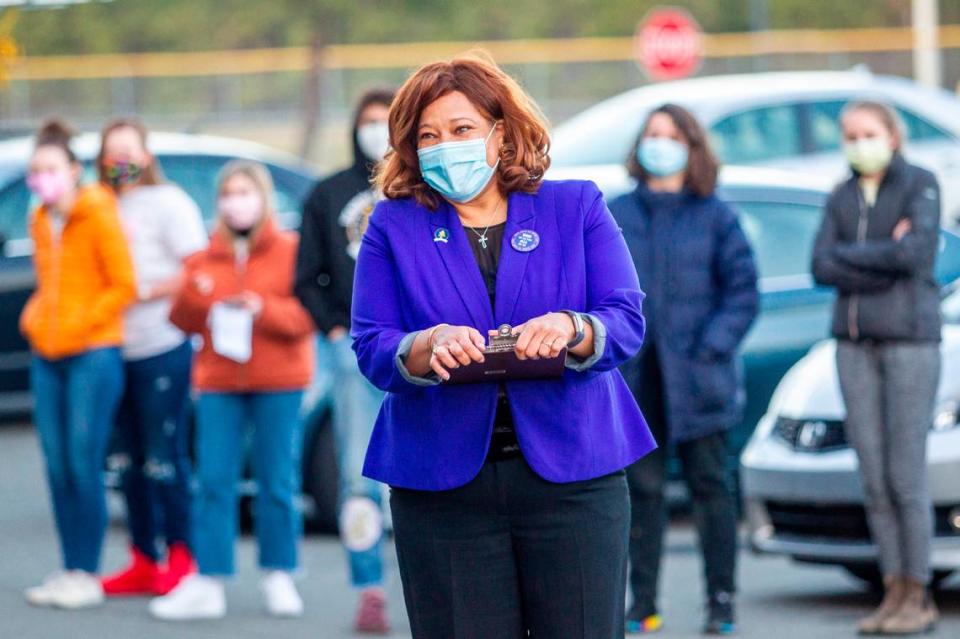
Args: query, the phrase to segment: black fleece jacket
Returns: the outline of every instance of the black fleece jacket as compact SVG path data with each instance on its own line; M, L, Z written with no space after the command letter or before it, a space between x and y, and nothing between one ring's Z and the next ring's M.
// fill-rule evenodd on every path
M829 197L813 251L812 272L818 284L836 287L838 292L833 314L832 333L836 338L856 341L865 340L935 341L940 339L941 328L939 287L934 277L934 264L939 239L940 205L939 187L933 173L908 163L898 152L894 157L880 185L875 204L871 207L865 201L855 174L839 185ZM892 238L893 230L901 219L910 219L912 229L898 241Z

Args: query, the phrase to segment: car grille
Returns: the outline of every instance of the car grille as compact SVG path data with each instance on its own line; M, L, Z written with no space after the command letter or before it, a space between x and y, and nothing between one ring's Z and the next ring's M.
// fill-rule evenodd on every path
M820 504L768 501L765 505L775 536L783 538L802 538L806 540L857 542L869 542L871 538L864 508L860 505L848 504ZM960 531L951 524L951 513L957 509L957 505L947 505L934 507L934 534L938 537L960 537Z
M844 449L848 447L842 420L797 419L778 417L773 431L777 437L786 443L794 450L802 452L826 452Z
M807 539L825 539L866 542L870 537L864 509L856 505L831 505L800 504L770 501L766 503L767 512L776 535L780 537L799 537Z

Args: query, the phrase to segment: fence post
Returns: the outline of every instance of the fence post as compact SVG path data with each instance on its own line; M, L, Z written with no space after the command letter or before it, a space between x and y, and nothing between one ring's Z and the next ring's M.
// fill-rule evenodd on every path
M914 78L920 84L931 87L940 87L942 83L942 71L941 56L938 44L938 0L912 0L912 22L914 47L913 58Z
M324 71L324 51L325 39L320 25L315 25L313 34L311 38L309 67L304 78L304 88L301 136L300 157L306 159L312 156L322 110L321 95Z

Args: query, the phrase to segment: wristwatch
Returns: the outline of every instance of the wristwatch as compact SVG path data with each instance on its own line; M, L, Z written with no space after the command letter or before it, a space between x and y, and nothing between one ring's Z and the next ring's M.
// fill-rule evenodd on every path
M585 333L584 322L580 313L569 310L563 310L562 312L568 315L574 323L575 335L573 339L567 343L567 348L571 349L579 345L585 339Z

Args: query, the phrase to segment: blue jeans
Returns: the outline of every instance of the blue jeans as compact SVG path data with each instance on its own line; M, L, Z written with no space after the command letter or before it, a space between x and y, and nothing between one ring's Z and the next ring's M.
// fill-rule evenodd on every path
M49 360L34 355L31 365L31 382L35 401L34 418L45 459L55 520L60 542L64 569L97 573L107 521L107 516L103 469L106 452L118 402L123 391L124 374L121 352L116 348L101 348L58 360Z
M352 585L359 588L379 585L383 582L382 539L382 484L363 477L362 470L367 448L384 394L372 385L360 372L350 337L345 337L330 343L335 371L333 394L333 421L338 452L340 483L340 530L349 561Z
M132 543L141 552L155 561L161 559L156 542L161 528L167 546L189 543L190 502L189 417L190 404L189 396L192 347L188 341L173 350L148 358L126 362L126 387L118 414L114 441L122 469L122 487L126 503Z
M257 485L254 517L259 549L259 563L262 568L292 571L298 566L297 544L302 532L302 515L294 502L300 491L300 459L302 440L298 416L303 391L236 393L201 393L197 405L197 436L196 440L198 493L194 502L193 531L193 549L201 574L227 576L234 574L234 545L238 516L237 485L246 461L247 425L252 425L252 435L249 439L249 452Z

